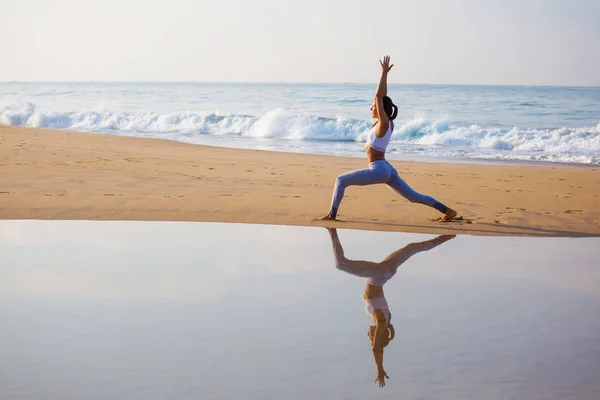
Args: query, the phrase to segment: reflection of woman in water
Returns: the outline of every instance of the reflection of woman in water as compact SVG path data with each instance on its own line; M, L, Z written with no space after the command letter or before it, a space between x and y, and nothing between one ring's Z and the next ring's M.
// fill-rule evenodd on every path
M377 368L377 377L375 381L381 387L385 386L385 378L389 379L383 366L383 350L395 336L394 328L391 322L391 314L383 290L383 285L396 274L397 268L412 256L420 252L429 250L455 237L455 235L442 235L427 241L412 243L392 253L382 261L378 263L358 260L350 260L344 257L343 249L335 229L328 229L332 241L336 268L356 276L367 278L366 286L363 297L368 315L372 318L374 324L369 327L368 335L372 346L372 350Z

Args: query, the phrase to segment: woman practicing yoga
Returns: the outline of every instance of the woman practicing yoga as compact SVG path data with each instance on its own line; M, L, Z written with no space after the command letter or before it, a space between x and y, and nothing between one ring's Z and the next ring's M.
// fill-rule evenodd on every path
M387 76L392 67L389 56L385 56L381 62L382 72L376 95L371 108L372 117L377 119L369 132L365 148L369 164L368 168L349 172L338 176L335 185L329 214L319 219L324 220L336 220L338 209L344 195L345 188L354 185L368 185L385 183L396 192L411 202L424 204L432 207L444 214L440 221L449 221L458 216L456 212L433 198L419 193L410 188L408 184L403 181L394 167L385 160L385 152L391 138L394 127L393 121L398 113L398 108L387 95Z
M411 243L391 254L379 263L357 260L350 260L345 257L343 249L335 229L329 228L328 231L332 241L335 263L338 269L359 277L368 278L363 296L367 313L375 325L370 325L368 333L377 369L377 376L375 380L381 387L385 386L385 378L389 378L383 366L383 350L395 336L395 330L391 323L391 314L383 289L383 285L396 274L398 267L405 262L412 256L420 252L431 250L441 244L455 237L455 235L442 235L427 241Z

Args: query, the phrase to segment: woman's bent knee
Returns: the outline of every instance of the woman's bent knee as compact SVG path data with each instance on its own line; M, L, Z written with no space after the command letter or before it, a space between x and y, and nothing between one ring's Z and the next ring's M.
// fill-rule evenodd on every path
M344 175L339 175L338 177L337 175L335 186L338 187L346 187L347 185L347 181Z

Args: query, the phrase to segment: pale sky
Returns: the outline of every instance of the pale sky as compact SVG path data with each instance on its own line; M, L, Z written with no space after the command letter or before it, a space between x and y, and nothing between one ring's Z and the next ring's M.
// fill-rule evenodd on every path
M378 79L379 69L378 58L389 53L395 66L390 76L391 83L505 84L600 86L600 0L236 0L0 0L0 81L153 81L244 82L372 82Z

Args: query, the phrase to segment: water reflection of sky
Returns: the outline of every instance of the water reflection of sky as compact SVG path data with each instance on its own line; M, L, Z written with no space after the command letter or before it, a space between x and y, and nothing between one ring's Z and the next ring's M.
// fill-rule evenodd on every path
M331 241L326 229L228 224L56 221L4 221L0 223L0 317L3 322L0 338L4 348L0 355L0 392L2 398L146 398L358 398L362 396L391 396L411 398L557 398L598 399L600 391L600 301L599 239L499 238L460 236L437 248L413 256L384 287L398 335L385 350L385 366L390 378L383 390L371 384L376 374L366 333L370 322L363 305L364 280L335 269ZM430 235L338 230L346 258L379 261L409 243L434 238Z

